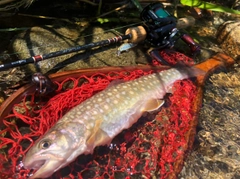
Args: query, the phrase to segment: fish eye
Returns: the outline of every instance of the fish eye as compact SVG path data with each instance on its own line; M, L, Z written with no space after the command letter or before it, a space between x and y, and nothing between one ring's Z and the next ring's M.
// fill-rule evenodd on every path
M43 149L46 149L50 147L51 144L50 141L46 140L44 140L40 143L40 147Z

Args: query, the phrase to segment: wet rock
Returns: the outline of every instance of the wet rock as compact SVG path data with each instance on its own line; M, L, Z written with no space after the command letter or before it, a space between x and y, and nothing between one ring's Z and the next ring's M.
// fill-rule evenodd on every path
M232 21L228 21L224 23L218 28L217 36L218 44L219 42L220 46L226 53L234 58L239 58L240 52L240 38L239 40L240 32L240 22Z

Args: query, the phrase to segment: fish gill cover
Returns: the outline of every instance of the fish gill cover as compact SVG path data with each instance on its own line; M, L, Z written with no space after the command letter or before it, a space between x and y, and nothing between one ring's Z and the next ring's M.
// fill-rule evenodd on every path
M73 162L69 165L53 174L50 178L95 178L93 179L108 178L126 179L135 178L175 178L180 171L182 163L190 141L188 133L195 126L191 126L194 114L193 109L193 102L196 95L196 88L191 80L175 81L174 88L174 92L168 99L158 114L149 114L145 117L141 117L131 128L124 130L111 142L110 146L104 146L96 147L92 155L81 155ZM48 130L67 112L72 108L91 96L107 87L110 82L117 79L132 80L144 75L152 73L152 71L146 72L139 70L124 72L110 72L107 74L101 74L97 73L91 76L82 75L77 79L69 77L60 83L57 83L58 87L55 95L49 99L45 97L40 98L33 95L26 96L20 104L16 104L11 112L3 121L4 125L1 129L0 134L0 178L18 178L22 179L30 176L35 171L23 169L21 162L29 148L33 145L35 140L41 136ZM175 63L180 60L189 63L193 62L192 59L176 52L163 51L159 53L170 63ZM153 65L162 65L154 60Z

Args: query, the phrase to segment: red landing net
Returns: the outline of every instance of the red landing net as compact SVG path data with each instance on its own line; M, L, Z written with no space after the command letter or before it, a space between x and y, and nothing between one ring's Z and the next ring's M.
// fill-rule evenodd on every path
M138 122L129 129L122 131L118 136L114 138L110 146L103 146L97 147L92 155L80 155L75 162L55 173L51 178L82 178L89 179L93 178L97 179L110 178L122 179L157 178L175 178L183 161L184 156L188 147L188 138L186 134L191 128L191 122L193 119L193 101L196 94L196 86L189 80L175 82L174 87L175 91L168 99L157 115L151 114L140 118ZM40 98L33 95L26 97L20 104L16 104L12 112L3 120L4 126L0 132L0 179L11 178L27 178L32 171L21 168L21 161L27 151L34 143L37 138L42 135L52 126L68 111L72 108L101 90L105 89L110 82L117 79L130 80L152 73L139 70L129 72L109 72L109 74L96 74L89 77L82 75L77 79L69 78L57 84L58 88L55 96L49 99L45 97ZM177 61L192 62L192 59L176 52L160 52L166 61L173 63ZM160 65L158 62L154 60L154 65Z

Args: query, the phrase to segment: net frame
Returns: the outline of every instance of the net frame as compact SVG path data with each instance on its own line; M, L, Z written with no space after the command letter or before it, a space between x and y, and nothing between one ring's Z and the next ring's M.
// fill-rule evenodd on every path
M165 142L166 145L161 148L161 157L159 161L154 162L153 166L157 166L160 171L160 178L176 178L178 172L180 171L186 151L192 146L192 139L195 132L197 107L195 105L199 105L199 100L193 99L202 92L197 89L190 80L179 81L174 84L175 91L170 98L169 106L164 107L157 115L155 122L160 122L160 129L165 129L164 137L160 137L161 131L157 130L151 131L153 136L160 139ZM26 123L30 124L30 115L36 114L34 112L38 111L41 104L46 106L46 98L43 97L41 102L38 101L37 106L33 100L29 100L29 102L33 107L34 111L32 114L24 103L20 107L25 108L25 115L23 115L14 110L12 114L10 114L5 118L7 119L4 123L8 128L0 132L1 136L9 130L14 128L16 130L11 134L15 140L5 140L4 144L2 139L6 136L0 138L1 141L0 146L2 147L8 145L12 142L18 144L12 150L8 149L8 157L6 155L0 154L0 166L3 170L0 174L1 178L27 178L29 171L21 169L21 165L18 165L19 160L19 156L23 156L31 145L23 150L19 144L23 139L31 141L33 145L32 136L23 135L14 125L9 119L16 115ZM132 150L131 147L126 147L128 143L135 139L139 139L139 134L135 132L124 131L124 133L119 134L128 142L122 142L119 146L115 146L115 150L119 151L123 154L122 158L128 158L131 164L128 164L132 167L132 171L128 172L125 171L124 178L132 178L133 174L138 172L133 170L139 160L126 150ZM102 79L107 78L107 81L102 82L103 85L95 91L91 91L94 93L105 88L111 80L115 80L115 78L112 71L108 75L99 73L94 75L96 81L86 76L86 73L79 78L87 80L90 83L82 83L82 85L94 86L95 82L98 81L100 76ZM129 72L116 73L119 79L127 80L136 78L153 72L154 71L150 71L136 70ZM62 95L61 89L64 83L68 81L73 81L73 90L79 91L75 87L79 84L78 79L70 78L58 83L57 81L58 87L57 94ZM116 157L113 166L117 167L113 170L118 172L124 169L118 167L124 164L120 157ZM166 115L173 117L169 117L170 125L174 125L181 133L177 133L168 126L167 123L162 116L167 116ZM39 135L42 135L49 127L55 123L53 120L51 124L47 123L44 127L43 126ZM146 172L140 176L151 177L151 166L149 169L149 165L146 165L145 170L150 172ZM107 176L109 178L114 178L115 174L107 174L103 172L102 174L93 178L103 178ZM10 161L8 159L9 155L17 159L11 161L12 167L8 168L5 164ZM191 121L178 123L179 115ZM152 121L147 121L145 125L152 127ZM37 131L37 127L33 124L31 127L33 131ZM77 104L75 103L71 106L67 108L65 112ZM180 101L175 96L184 96ZM182 108L181 115L177 112L179 108ZM47 101L49 105L51 100L55 101L54 97ZM61 172L58 172L54 175L60 177ZM172 156L174 152L178 154L176 158ZM78 178L84 178L81 174L77 174ZM70 173L69 178L74 178L74 176ZM129 73L134 75L129 79ZM18 140L18 135L23 138ZM26 97L22 100L26 103ZM183 128L182 124L188 125ZM158 156L155 150L153 153ZM177 136L181 134L182 138ZM155 65L158 63L154 60ZM19 103L15 106L19 107ZM75 93L69 92L73 95ZM61 112L60 116L64 114ZM134 134L133 136L128 134ZM91 161L96 161L95 159ZM194 102L194 100L198 102ZM144 130L145 126L142 130Z

